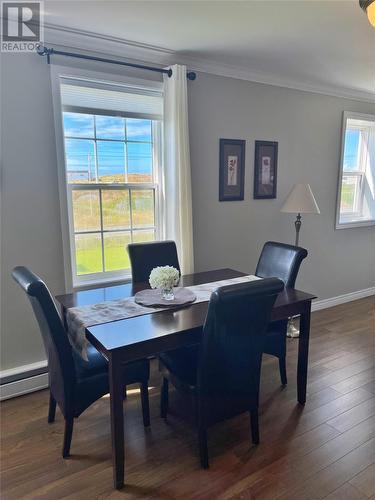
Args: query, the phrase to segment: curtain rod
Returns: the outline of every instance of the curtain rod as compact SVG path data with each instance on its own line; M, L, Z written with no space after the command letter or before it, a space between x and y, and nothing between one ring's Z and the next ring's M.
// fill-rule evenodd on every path
M158 68L132 63L128 63L120 61L81 54L62 51L51 48L41 45L40 44L37 48L38 55L43 56L47 56L47 63L50 64L50 59L52 55L60 55L74 58L83 59L102 62L120 65L145 70L166 74L170 77L172 76L172 68L166 69ZM189 80L196 80L196 73L189 71L186 75Z

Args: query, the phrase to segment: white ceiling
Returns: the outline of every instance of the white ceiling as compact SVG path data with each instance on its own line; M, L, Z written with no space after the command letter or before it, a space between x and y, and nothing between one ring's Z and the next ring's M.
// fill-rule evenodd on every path
M96 33L165 49L174 53L176 60L198 61L222 66L244 74L253 75L255 80L315 88L335 88L375 95L375 28L371 27L356 0L340 0L252 1L141 1L64 1L46 0L45 5L45 23Z

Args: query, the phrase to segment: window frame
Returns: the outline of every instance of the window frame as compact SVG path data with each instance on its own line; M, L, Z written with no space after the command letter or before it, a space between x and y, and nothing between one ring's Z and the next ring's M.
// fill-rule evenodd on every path
M370 226L375 225L375 219L369 219L361 216L363 207L365 171L358 168L352 171L344 170L344 159L346 132L351 129L356 130L361 129L366 130L366 127L353 127L348 125L348 120L351 119L369 121L375 122L375 115L343 111L341 142L341 149L339 170L336 209L336 220L335 229L341 229ZM342 184L343 178L346 176L359 177L359 186L358 191L356 194L357 200L355 201L356 211L347 214L347 221L342 221L343 217L345 220L345 215L342 215L340 210L341 206ZM359 152L359 163L362 164L363 160L363 155L362 138L360 135ZM349 217L357 217L357 220L353 220Z
M73 209L71 198L73 189L91 189L95 190L104 189L154 189L154 200L155 208L154 215L155 239L164 239L165 235L163 158L162 144L162 122L159 116L157 122L153 121L153 143L157 144L153 149L153 183L147 183L73 183L68 184L65 153L65 140L63 120L63 112L78 112L88 114L112 116L121 116L125 118L146 118L143 114L115 112L88 108L77 108L70 106L63 106L61 101L60 84L63 79L79 79L110 84L131 86L145 92L156 90L162 94L162 83L111 74L104 74L87 70L51 65L51 78L54 114L57 157L62 236L64 263L65 285L67 290L83 288L89 286L131 281L131 274L130 270L111 271L81 275L76 275L75 246L73 216ZM157 120L151 116L146 119ZM103 228L96 232L101 234ZM130 233L133 228L129 228Z
M348 218L351 216L359 218L361 217L362 209L363 205L364 183L363 184L364 178L364 173L359 171L343 171L342 175L342 179L345 177L352 177L356 178L356 188L354 204L354 211L350 212L341 212L341 196L340 199L340 216L343 217L347 216ZM342 191L342 185L341 188Z

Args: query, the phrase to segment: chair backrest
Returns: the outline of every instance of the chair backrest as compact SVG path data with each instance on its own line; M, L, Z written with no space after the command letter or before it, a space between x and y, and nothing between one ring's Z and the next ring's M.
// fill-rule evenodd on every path
M264 278L276 277L282 280L286 287L294 288L296 280L300 267L302 261L308 254L307 250L303 248L278 242L269 241L265 243L260 256L255 273L258 276Z
M258 403L261 362L266 329L271 317L272 308L279 292L283 290L284 286L283 282L276 278L260 280L222 287L216 290L211 296L203 332L198 369L198 408L204 421L209 424L258 407Z
M180 271L179 263L176 245L174 241L158 241L160 242L133 243L128 245L128 250L131 266L133 283L138 283L148 281L152 269L156 267L169 265L174 267Z
M31 304L39 326L48 359L49 377L51 391L55 399L58 403L64 415L70 411L70 405L73 404L73 393L76 380L76 376L71 346L68 340L67 335L51 295L46 285L40 278L25 267L20 266L13 269L12 275L15 280L26 293Z

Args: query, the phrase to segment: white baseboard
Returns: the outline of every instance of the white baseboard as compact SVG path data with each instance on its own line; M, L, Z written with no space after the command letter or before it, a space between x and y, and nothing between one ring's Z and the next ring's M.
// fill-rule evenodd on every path
M7 383L0 386L0 400L8 399L32 392L43 389L48 388L48 373L44 373L37 375L28 377L26 374L38 369L47 367L47 360L15 368L8 370L0 371L0 379L16 375L21 379ZM375 295L375 286L369 288L326 299L313 301L312 306L312 311L317 311L353 301L370 296ZM21 378L22 374L25 374L25 378Z
M48 388L48 373L45 373L13 382L11 382L0 386L0 401L12 398L43 389Z
M47 368L47 363L46 359L41 361L37 362L19 366L14 368L9 369L0 371L0 380L6 379L6 378L14 376L21 376L22 374L26 374L34 371ZM17 378L21 378L23 377L19 377Z
M345 294L339 296L326 299L318 300L314 300L312 303L312 311L317 311L328 308L336 306L342 304L360 299L374 295L375 295L375 287L371 287L369 288Z
M15 397L42 389L48 387L48 373L40 373L34 375L35 371L42 370L47 368L47 360L42 361L25 365L6 370L0 371L0 380L14 377L16 380L0 385L0 401Z

